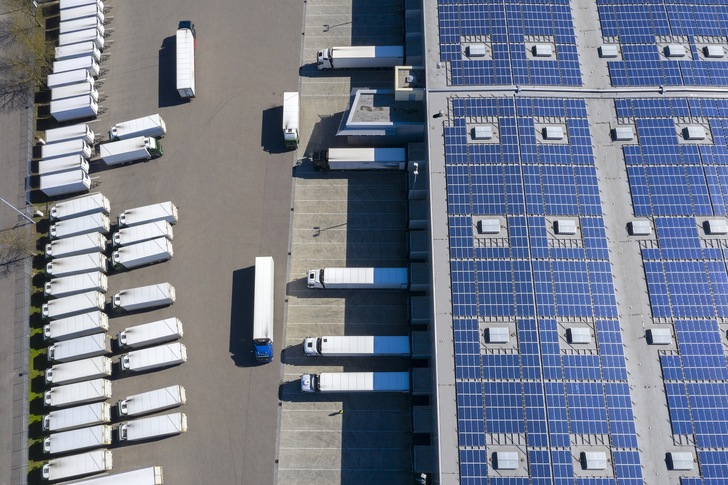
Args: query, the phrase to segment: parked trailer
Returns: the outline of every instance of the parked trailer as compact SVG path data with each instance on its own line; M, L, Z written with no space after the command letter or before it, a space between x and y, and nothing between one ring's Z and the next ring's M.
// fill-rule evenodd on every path
M114 295L113 300L113 309L117 310L132 311L170 305L174 303L176 299L176 289L170 284L166 282L152 285L124 290Z
M118 343L120 348L137 348L167 342L183 338L184 333L182 323L178 318L169 318L127 328L118 334Z
M95 27L83 30L60 34L58 44L60 46L70 45L85 42L93 42L99 50L103 50L105 45L105 40L103 35Z
M59 122L85 118L96 117L98 112L98 104L90 94L85 96L79 96L72 98L68 98L50 102L50 113Z
M42 470L42 477L46 480L58 480L100 473L111 470L113 462L112 457L112 453L110 450L102 449L76 455L62 457L51 460L43 465Z
M159 114L155 114L119 123L112 127L108 134L110 140L121 140L140 136L159 137L163 137L166 133L166 124Z
M60 0L59 8L62 10L78 7L91 4L96 4L100 6L101 10L105 9L104 8L104 4L102 0Z
M52 434L44 439L43 446L44 453L52 454L63 453L91 448L100 448L112 444L112 427L109 425L97 425L94 426L56 433Z
M44 393L44 404L49 407L61 407L99 401L103 401L111 398L112 392L112 384L110 380L101 378L62 386L56 386Z
M48 276L56 277L69 276L76 274L99 271L106 273L107 269L107 257L100 253L89 253L86 254L55 259L46 264L46 272Z
M83 82L88 82L95 84L94 78L84 69L79 69L77 70L54 74L49 74L47 80L47 87L51 89Z
M71 256L96 252L101 252L105 251L107 242L105 236L97 232L84 234L55 240L46 244L45 253L47 259Z
M72 155L49 159L50 160L42 160L38 162L38 173L41 175L45 175L62 172L73 171L80 169L84 171L88 172L89 168L89 163L82 155L78 154L76 155Z
M95 213L67 219L61 220L50 226L50 236L57 239L84 234L89 234L96 233L105 234L109 232L110 228L110 221L108 216L103 213Z
M56 299L43 304L42 309L43 318L56 319L89 312L96 309L103 310L105 302L103 293L96 291L89 291L87 292Z
M404 47L400 45L395 46L340 46L323 49L318 51L317 56L317 66L319 70L365 68L387 68L402 65L404 61Z
M85 82L64 86L57 88L53 88L51 91L51 100L54 101L81 96L91 96L98 104L98 91L92 83Z
M95 334L68 340L58 342L48 347L47 357L49 362L64 362L77 360L104 355L111 354L111 346L110 337L104 333Z
M80 155L87 159L91 158L91 146L82 139L75 139L42 145L41 150L41 158L45 160L57 157L73 155Z
M409 372L344 372L339 373L304 374L301 377L301 392L410 392L410 377Z
M163 155L163 149L158 140L152 137L139 136L134 138L106 143L99 145L100 156L104 163L109 166L141 160L147 160L159 158Z
M405 170L407 165L407 157L406 148L330 148L322 154L315 154L313 161L314 167L319 170Z
M122 370L134 372L146 371L169 366L182 364L187 361L186 345L176 342L175 343L167 344L129 352L121 356L120 362Z
M191 21L180 21L176 35L176 86L178 93L181 98L191 98L195 97L195 61L196 31L194 25Z
M118 416L136 416L160 411L180 406L186 402L186 395L185 388L179 385L175 385L126 397L117 403Z
M61 341L93 334L107 332L109 328L109 323L107 315L99 310L52 321L44 326L44 338L50 340Z
M255 272L254 312L253 333L253 340L255 356L258 362L271 362L273 358L274 290L274 261L272 257L256 257Z
M103 11L103 2L97 2L71 8L67 8L60 10L60 21L64 22L77 19L91 17L96 17L102 22L104 22L105 18Z
M60 385L98 378L111 376L111 358L100 356L87 359L54 365L46 370L45 378L46 384Z
M406 336L325 336L317 338L308 337L304 341L304 353L308 356L354 357L382 356L397 357L410 357L410 339Z
M294 149L298 147L299 141L299 92L284 92L283 95L284 100L283 105L283 121L282 126L285 146L290 149Z
M325 268L309 270L307 284L308 288L327 289L408 289L408 268Z
M43 431L61 431L93 425L108 423L111 421L111 407L108 403L102 402L97 402L63 409L51 412L43 416L42 425Z
M72 194L80 192L88 191L90 187L90 178L88 173L81 169L72 171L62 172L40 176L39 188L47 197L53 197Z
M153 466L145 468L117 474L108 475L79 482L75 482L74 485L161 485L164 483L162 466Z
M178 208L170 201L154 204L126 210L119 215L118 220L119 227L127 227L134 226L156 221L165 221L171 224L175 224L178 220Z
M108 278L104 273L98 271L52 279L45 283L44 292L46 296L55 298L67 296L94 290L104 293L108 290Z
M92 77L97 78L100 70L98 62L91 57L78 57L75 58L57 61L53 61L53 73L58 73L72 71L79 69L86 69Z
M158 221L119 229L119 231L113 234L113 246L124 246L162 237L172 241L174 237L172 226L167 221Z
M91 57L98 62L101 60L101 52L94 42L89 41L75 44L60 46L55 48L55 60L59 61L60 60L70 59L80 57Z
M95 193L73 199L61 202L52 207L50 211L50 217L52 221L64 220L97 213L102 213L106 215L110 214L110 204L109 199L100 193Z
M95 135L86 123L80 123L59 128L46 130L45 135L45 142L49 144L64 141L80 139L84 140L88 144L93 144Z
M73 19L65 21L61 21L59 25L59 34L61 35L79 31L82 31L95 28L103 36L105 33L105 29L102 22L98 17L94 16L95 17L88 17Z
M112 254L112 264L117 268L132 269L161 262L166 261L172 258L174 254L172 243L164 237L154 239L118 248Z
M187 431L187 416L183 413L173 413L165 415L138 419L121 424L118 429L118 437L119 441L135 441L161 437L179 434Z

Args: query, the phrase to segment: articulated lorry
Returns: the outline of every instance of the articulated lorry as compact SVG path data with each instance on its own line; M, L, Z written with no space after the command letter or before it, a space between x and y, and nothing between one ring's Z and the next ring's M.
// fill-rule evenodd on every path
M96 80L84 69L79 69L74 71L69 71L61 73L49 74L47 78L47 86L49 89L53 89L64 86L85 82L94 85Z
M152 137L138 136L138 137L106 143L99 145L100 156L103 162L109 166L128 163L140 160L147 160L159 158L163 155L163 149L158 140Z
M88 191L90 187L90 178L88 172L78 168L78 170L63 172L40 176L39 188L43 193L49 197L53 197L72 194L80 192Z
M112 427L109 425L97 425L89 427L51 434L50 436L44 439L43 446L44 452L51 454L64 453L83 449L94 448L99 448L110 445L112 441Z
M101 57L101 52L94 42L88 41L75 44L71 44L57 47L55 49L55 60L62 60L80 57L92 57L95 61L99 62Z
M110 221L108 216L103 213L95 213L72 218L59 221L50 226L50 234L51 238L63 238L85 234L98 233L105 234L110 231Z
M100 253L90 253L81 255L59 258L55 259L46 264L46 272L48 276L57 277L69 276L83 273L100 271L106 274L108 264L106 256Z
M134 311L170 305L176 301L176 289L170 284L166 282L152 285L124 290L114 295L113 300L113 310Z
M61 386L56 386L44 393L44 404L49 407L62 407L72 405L76 405L110 399L112 394L112 384L110 380L101 378Z
M301 392L410 392L410 377L409 372L343 372L339 373L305 374L301 375Z
M181 364L187 361L187 354L185 345L178 342L167 344L129 352L121 356L120 362L122 370L134 372L141 372Z
M78 255L97 252L103 252L106 248L107 241L104 235L98 232L84 234L58 239L46 244L46 250L45 254L47 259L65 257Z
M104 22L105 18L103 11L103 2L97 2L72 8L67 8L60 10L60 21L64 22L72 20L90 17L95 17L102 22Z
M319 170L327 171L330 170L405 170L407 163L407 154L405 148L330 148L324 152L315 154L313 160L314 167Z
M138 419L121 424L118 429L118 437L119 441L133 441L144 440L179 434L187 431L187 416L183 413L173 413L165 415Z
M51 101L50 106L50 113L57 121L61 122L87 118L96 117L98 112L98 104L91 95L62 99L55 101Z
M76 58L53 61L53 73L58 73L72 71L80 69L86 69L92 77L97 78L100 70L98 62L91 57L78 57Z
M283 105L283 121L282 125L285 147L292 149L297 148L299 143L299 92L284 92L283 95L284 100Z
M255 274L254 315L253 338L255 357L258 362L270 362L273 358L274 295L274 261L272 257L256 257Z
M103 50L105 45L105 41L104 37L97 28L91 28L78 31L65 33L59 35L58 44L60 46L70 45L85 42L93 42L99 50Z
M111 377L111 358L100 356L87 359L54 365L46 370L45 379L47 384L60 385L83 381L98 378L107 377Z
M52 280L45 283L44 290L46 296L57 298L76 294L94 290L104 293L108 290L108 279L106 275L98 271L92 272L52 279Z
M89 82L78 83L51 89L51 100L53 101L87 95L90 96L98 103L99 94L95 86Z
M120 348L136 348L168 342L180 339L184 336L182 323L179 319L173 317L127 328L118 334L118 343Z
M368 357L372 356L393 357L410 357L410 338L406 336L325 336L317 338L311 337L305 339L303 344L305 356L353 357Z
M166 133L166 124L159 114L155 114L119 123L112 127L108 134L110 140L122 140L141 136L156 137L163 137Z
M118 416L137 416L160 411L180 406L186 402L186 395L185 388L179 385L175 385L126 397L117 403Z
M172 243L165 237L158 238L118 248L112 254L112 260L114 267L118 269L123 268L128 270L169 260L173 257L174 253Z
M104 355L111 354L111 346L110 337L104 333L97 333L91 335L58 342L48 347L47 357L49 362L65 362L72 361Z
M86 313L93 310L103 310L105 302L103 293L96 291L89 291L84 293L68 296L49 301L42 306L42 314L44 318L51 319L56 319Z
M98 213L102 213L106 215L110 214L110 200L100 193L95 193L61 202L52 207L50 211L50 217L52 221L63 220ZM91 136L93 140L93 132Z
M119 231L113 234L112 240L114 246L125 246L158 238L165 238L172 241L174 237L172 226L167 221L157 221L149 223L119 229Z
M38 168L37 173L41 175L45 175L64 172L82 170L88 173L89 169L89 161L79 154L74 155L65 156L44 160L40 160L38 163Z
M100 473L111 470L113 465L112 454L111 450L101 449L80 454L62 457L51 460L43 465L42 470L42 479L54 481Z
M105 33L105 29L101 20L96 16L92 17L86 17L61 21L59 24L59 34L62 35L74 32L83 31L91 29L96 29L103 36Z
M308 272L307 288L326 289L408 289L408 268L325 268L323 269L313 269Z
M43 431L61 431L111 422L111 407L108 403L102 402L97 402L63 409L51 412L43 416L42 425Z
M191 98L195 97L195 62L196 32L194 24L190 21L180 21L178 27L176 34L176 88L181 98Z
M68 140L55 143L47 143L41 147L41 158L45 160L57 157L72 155L80 155L87 159L89 159L92 153L91 148L88 143L81 139L77 139L73 140Z
M109 323L107 315L99 309L91 312L86 313L52 321L48 324L44 325L44 338L48 340L62 341L108 331L109 327Z
M404 64L404 47L400 45L396 46L349 46L331 47L317 51L317 66L319 70L340 69L371 68L388 68Z
M87 123L81 123L72 125L46 130L45 135L45 142L49 144L64 141L80 139L84 141L88 144L93 144L95 136L94 132L89 127Z
M170 201L154 204L126 210L119 215L118 220L119 227L121 228L139 225L157 221L165 221L171 224L175 224L178 220L178 208Z

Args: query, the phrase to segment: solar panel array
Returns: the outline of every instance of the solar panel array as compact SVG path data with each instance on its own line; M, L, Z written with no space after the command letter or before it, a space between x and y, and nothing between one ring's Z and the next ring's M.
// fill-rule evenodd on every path
M444 128L456 369L461 484L575 483L572 452L580 437L602 437L611 450L611 476L576 479L577 483L614 484L643 483L603 219L584 101L576 99L518 98L451 98L450 124ZM498 436L519 437L527 453L528 477L504 477L488 473L489 450ZM484 343L483 324L492 321L510 322L516 330L515 344L511 352L488 352ZM507 227L505 242L489 245L475 235L475 220L486 215L506 217ZM589 351L564 351L564 327L570 321L590 327L594 344ZM500 143L472 143L467 130L474 120L486 120L496 126ZM555 217L578 218L580 234L564 244L555 239L550 221ZM540 121L565 125L567 137L562 143L543 143L539 138Z

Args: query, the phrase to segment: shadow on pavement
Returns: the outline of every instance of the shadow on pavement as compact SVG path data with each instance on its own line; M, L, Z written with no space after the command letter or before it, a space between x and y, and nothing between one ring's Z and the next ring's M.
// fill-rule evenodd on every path
M251 266L233 272L230 324L229 353L236 366L248 367L258 365L254 358L252 337L253 331L255 274L255 267Z

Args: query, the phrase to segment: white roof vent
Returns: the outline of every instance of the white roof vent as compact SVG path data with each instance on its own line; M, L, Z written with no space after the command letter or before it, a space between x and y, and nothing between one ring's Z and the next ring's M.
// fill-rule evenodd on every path
M630 230L630 234L634 236L650 236L652 233L650 222L646 220L637 220L630 222L629 228Z
M671 333L670 328L652 328L647 330L647 340L650 345L668 345L672 343L672 337Z
M486 54L486 48L485 44L472 44L467 47L467 53L469 57L484 57Z
M614 58L618 57L619 50L617 45L602 45L599 49L599 54L601 58Z
M405 77L405 82L407 83L411 83L415 82L415 78L416 79L414 75L410 74Z
M704 127L700 125L692 125L684 128L683 131L684 138L688 140L704 140L706 137L706 135Z
M684 46L680 44L671 44L666 46L664 52L667 57L686 57L686 50Z
M587 344L591 342L591 332L589 328L581 327L572 327L567 329L567 338L570 344Z
M581 458L583 467L587 470L603 470L607 469L607 458L605 452L585 452L581 454Z
M668 468L672 470L679 470L686 471L693 470L694 466L694 460L691 452L671 452L667 454Z
M620 126L612 129L612 136L615 141L629 141L633 140L634 136L634 132L632 126Z
M538 44L533 46L532 51L533 55L537 57L552 57L553 53L553 49L551 45L547 44Z
M472 128L472 138L475 140L488 140L492 139L493 135L493 131L492 126L486 125L479 125Z
M724 219L711 219L706 221L704 226L708 234L715 235L723 235L728 234L728 222Z
M510 335L510 331L508 327L488 327L485 332L485 338L487 343L498 344L505 344L509 343Z
M518 468L518 452L494 452L493 455L493 469L510 470L514 470Z
M480 219L477 224L479 234L487 234L496 235L500 233L501 228L499 219Z
M724 57L725 53L723 47L719 45L708 45L703 47L703 52L706 58L720 58Z
M542 129L542 135L544 139L549 140L562 140L564 137L563 128L560 126L547 126Z
M558 220L554 222L554 227L556 234L563 235L576 235L576 221L567 219L568 220Z

